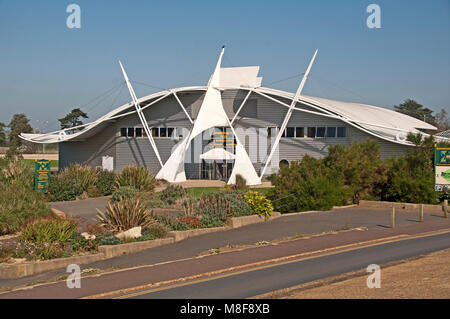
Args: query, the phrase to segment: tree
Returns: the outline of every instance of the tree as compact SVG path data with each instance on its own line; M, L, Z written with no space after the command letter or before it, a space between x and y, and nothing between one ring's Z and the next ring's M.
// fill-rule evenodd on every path
M434 116L432 115L433 111L433 110L427 108L420 104L414 100L410 99L406 99L402 104L394 106L394 110L400 113L402 113L413 117L426 122L428 123L435 124L436 120Z
M18 147L22 145L22 141L19 137L19 134L24 133L31 133L34 131L29 123L29 119L24 115L26 114L15 114L12 119L9 125L8 125L10 130L9 137L10 145L13 146Z
M436 125L440 131L443 131L450 130L450 120L449 120L447 111L444 109L443 109L435 116L436 120Z
M86 119L88 118L87 114L80 109L81 108L78 108L74 109L68 114L63 118L57 120L60 122L61 128L61 129L65 129L74 127L82 125L83 123L80 119L80 117ZM72 130L75 131L80 130L80 128Z
M6 144L6 134L5 129L6 125L4 123L0 122L0 146L5 146Z

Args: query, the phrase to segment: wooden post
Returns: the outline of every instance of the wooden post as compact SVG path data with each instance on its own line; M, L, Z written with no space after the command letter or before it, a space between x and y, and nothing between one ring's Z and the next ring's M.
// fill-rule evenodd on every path
M448 199L444 200L444 217L447 218L448 218L448 200L446 200Z
M423 222L424 220L424 204L420 204L419 209L419 216L420 222Z
M391 228L395 228L395 206L392 206L391 217Z

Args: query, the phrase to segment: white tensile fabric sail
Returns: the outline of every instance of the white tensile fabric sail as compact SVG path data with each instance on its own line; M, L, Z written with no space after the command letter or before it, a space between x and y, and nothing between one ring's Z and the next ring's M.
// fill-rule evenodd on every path
M214 72L209 81L206 93L193 127L189 135L180 143L167 161L157 175L157 179L164 179L170 182L176 182L185 181L186 177L184 169L185 152L194 138L203 132L211 128L218 127L231 127L235 136L236 135L227 116L222 103L221 93L217 88L220 84L220 75L221 63L224 52L223 47ZM236 137L237 141L236 158L235 163L229 183L234 182L236 174L241 174L247 181L248 185L256 185L261 183L251 162L245 150Z

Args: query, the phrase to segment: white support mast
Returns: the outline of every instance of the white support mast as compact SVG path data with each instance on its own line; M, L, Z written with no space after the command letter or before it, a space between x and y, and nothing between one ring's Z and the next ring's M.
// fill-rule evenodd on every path
M268 157L265 163L265 165L261 173L260 178L262 178L277 148L283 133L286 128L296 104L297 101L300 96L305 84L317 54L319 50L316 50L310 63L305 74L304 75L296 93L294 97L279 131L276 137L274 144Z
M138 115L152 147L159 162L162 168L163 165L157 148L151 132L147 122L141 108L139 104L133 88L132 87L129 79L121 62L120 60L119 63L122 70L126 83Z

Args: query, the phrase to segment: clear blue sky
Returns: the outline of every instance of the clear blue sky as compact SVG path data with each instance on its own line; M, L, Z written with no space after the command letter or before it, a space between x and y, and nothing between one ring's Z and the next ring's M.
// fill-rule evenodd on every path
M89 101L123 81L117 61L122 60L131 79L137 81L165 88L206 84L215 64L222 44L227 46L223 66L260 65L264 85L304 72L315 49L319 48L319 54L303 94L348 101L361 102L390 108L410 97L436 111L446 108L450 112L450 0L417 1L413 0L367 1L352 0L232 1L195 0L183 1L135 1L113 0L44 1L0 0L0 121L8 123L14 113L24 113L32 119L32 125L45 131L58 128L57 118L62 117L75 107L82 107L93 120L129 99L126 89L114 94L98 105ZM66 8L71 2L81 6L81 29L67 29L66 24ZM368 29L366 7L372 3L381 5L382 29ZM299 82L298 78L270 85L276 88L294 92ZM139 84L134 85L139 97L158 90ZM50 123L45 126L38 124L46 120Z

